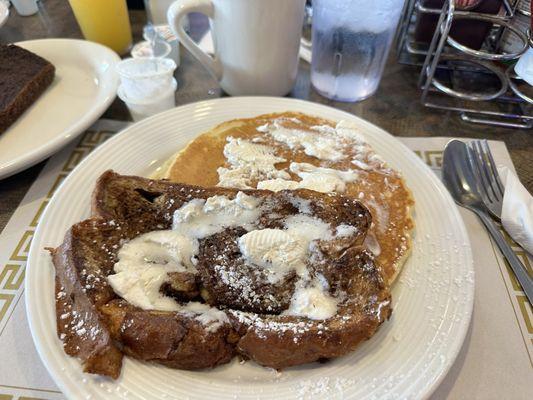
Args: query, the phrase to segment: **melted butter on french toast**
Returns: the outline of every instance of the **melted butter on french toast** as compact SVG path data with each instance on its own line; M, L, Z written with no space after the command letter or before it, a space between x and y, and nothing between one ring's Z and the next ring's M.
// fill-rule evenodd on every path
M359 343L371 337L391 313L391 295L382 270L370 253L361 247L371 222L370 211L355 198L303 189L277 192L257 190L243 190L214 187L209 188L121 175L108 171L99 178L92 199L92 217L73 225L60 246L50 250L56 271L56 312L57 332L67 354L78 357L83 363L84 371L117 378L120 373L123 355L182 369L204 369L227 363L237 354L265 366L277 369L340 356L352 351ZM157 264L159 271L148 273L148 280L156 279L146 305L135 305L127 290L116 292L111 285L127 244L132 245L126 255L132 262L122 267L137 269L137 274ZM278 268L284 252L273 251L276 246L265 244L252 251L254 241L239 243L240 238L255 230L287 234L295 243L284 250L292 251L293 268ZM178 311L159 310L161 298L173 307L179 307ZM149 243L136 249L136 240ZM305 257L305 270L297 267ZM275 236L268 241L281 242ZM267 279L278 274L281 279ZM303 243L304 255L298 249ZM135 275L133 281L144 280Z
M411 216L414 201L400 173L391 168L371 147L358 127L347 121L333 122L320 118L298 113L285 113L262 115L254 118L229 121L198 137L179 153L163 175L170 180L206 186L267 189L273 191L304 188L325 193L336 192L357 198L371 210L374 223L369 232L367 244L383 268L388 282L393 282L410 252L411 244L411 232L414 226Z
M213 332L228 321L226 314L208 305L247 312L302 317L320 320L332 318L337 312L337 304L344 300L345 293L331 290L331 284L314 266L325 258L324 253L337 253L363 241L367 226L364 221L368 218L362 210L359 227L345 223L332 224L314 216L310 201L293 195L287 196L294 213L282 216L276 208L280 205L270 200L252 196L240 191L231 199L223 195L191 199L173 213L172 229L147 232L123 244L117 254L118 261L113 265L114 274L108 276L108 281L115 293L132 305L147 310L183 312L193 314ZM189 286L184 288L184 280L188 280ZM183 296L192 301L185 302Z

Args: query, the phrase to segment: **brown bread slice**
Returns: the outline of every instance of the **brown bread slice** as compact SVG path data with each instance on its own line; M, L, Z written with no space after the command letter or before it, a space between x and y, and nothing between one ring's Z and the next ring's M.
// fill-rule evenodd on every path
M0 134L6 130L12 124L29 108L53 81L55 73L55 67L49 62L43 58L27 50L15 45L0 45Z
M368 253L359 247L371 223L370 212L356 200L344 196L319 193L307 190L273 192L257 190L242 191L271 203L277 212L266 212L258 221L259 226L276 227L280 215L294 215L300 212L294 205L295 197L308 201L313 214L335 227L345 223L357 227L357 233L350 238L317 243L321 256L308 267L312 274L321 273L328 281L332 291L341 291L346 298L339 306L337 316L327 320L313 320L279 314L287 305L287 286L278 293L276 288L269 288L269 293L281 296L286 302L269 315L260 307L259 314L250 312L238 297L232 296L230 289L213 281L209 266L224 249L208 249L210 237L201 240L198 266L197 287L191 287L190 276L175 282L179 290L186 288L195 296L199 289L207 294L207 301L225 312L230 320L215 331L207 329L194 318L183 313L141 310L115 295L105 279L112 271L121 242L146 232L171 228L173 212L192 199L223 195L233 198L239 191L235 189L207 188L121 175L109 171L100 176L93 194L92 217L73 226L67 234L64 243L52 252L56 270L57 322L58 334L63 341L66 353L81 358L86 371L116 378L120 372L122 354L176 368L189 369L210 368L229 361L236 353L269 367L280 368L340 356L351 350L360 342L372 336L382 322L388 318L391 312L389 287L384 283L382 270ZM242 231L228 229L223 239L230 242L237 240ZM227 258L227 263L242 268L242 260ZM85 317L70 321L73 315Z

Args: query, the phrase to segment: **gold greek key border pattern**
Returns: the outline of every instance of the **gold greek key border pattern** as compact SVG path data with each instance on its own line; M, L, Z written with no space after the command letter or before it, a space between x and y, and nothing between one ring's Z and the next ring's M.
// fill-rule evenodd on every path
M47 199L51 198L53 194L64 180L68 174L66 173L61 173L57 176L56 181L55 181L47 195Z
M15 389L22 390L27 390L40 392L49 393L61 393L60 391L56 390L43 389L31 388L22 387L18 386L4 385L0 385L1 388Z
M17 245L15 246L7 264L4 265L0 271L0 334L7 321L5 319L8 312L23 285L25 266L34 231L43 212L50 199L55 191L60 185L71 170L86 156L100 144L109 138L114 133L106 131L88 131L82 138L63 166L61 171L47 195L40 205L27 230L25 230ZM17 275L13 272L16 271Z
M0 284L4 289L9 290L17 290L21 285L24 278L24 269L20 265L14 264L6 264L5 267L0 274Z
M57 390L49 390L45 389L29 388L16 386L4 385L0 385L0 390L6 391L4 393L0 393L0 400L46 400L46 397L36 397L16 394L19 392L24 391L39 392L46 396L46 394L55 394L53 395L61 394L61 392Z
M0 336L1 336L8 321L17 302L16 299L22 295L27 260L32 238L40 218L50 199L57 189L65 179L69 173L92 151L99 145L104 142L113 135L113 132L105 131L88 131L81 139L68 158L49 191L37 210L28 227L24 232L13 250L8 262L0 270ZM39 398L19 396L7 393L4 389L0 389L0 400L36 400ZM31 388L16 388L24 390L39 390ZM52 393L61 393L54 391L49 391Z
M8 263L0 270L0 328L6 325L8 319L6 316L16 296L21 294L23 283L28 250L34 233L34 229L28 229L24 233L13 251ZM82 138L67 160L47 195L38 209L28 228L35 228L45 208L53 194L66 177L79 162L100 144L112 136L114 132L104 131L88 131ZM525 326L529 334L533 336L533 311L507 264L507 276L511 284L511 289L505 282L509 292L513 294L519 311L516 315L521 315ZM414 151L429 167L440 168L442 164L442 151ZM524 251L520 249L508 235L502 231L506 236L507 241L512 245L515 252L524 262L530 273L532 273L532 267ZM0 394L0 400L16 400L15 396L11 394ZM36 400L39 398L27 397L18 397L19 400ZM515 303L511 302L516 313ZM18 388L29 390L37 390L29 388ZM533 337L529 339L533 345ZM49 392L56 393L54 390Z
M510 297L511 303L516 315L519 328L521 332L525 330L529 336L528 341L524 336L524 342L529 355L530 361L533 367L533 357L532 353L533 337L533 310L509 265L507 261L503 258L505 265L505 276L502 276ZM533 275L533 267L526 253L500 226L500 231L517 256L524 264L530 275ZM434 168L441 168L443 151L414 151L425 163ZM491 244L496 256L497 250L495 249L491 238Z
M27 228L22 235L14 249L7 263L0 268L0 337L10 317L19 297L22 295L27 257L35 229L42 214L51 197L66 177L88 154L114 134L114 132L101 130L99 131L89 131L85 133L65 163L45 198L42 202ZM0 400L36 400L39 398L19 396L7 393L4 389L0 389ZM56 391L45 391L37 389L20 387L16 389L48 392L53 393L61 393Z
M442 167L442 163L443 151L414 151L414 153L420 157L428 166L435 168L440 168Z

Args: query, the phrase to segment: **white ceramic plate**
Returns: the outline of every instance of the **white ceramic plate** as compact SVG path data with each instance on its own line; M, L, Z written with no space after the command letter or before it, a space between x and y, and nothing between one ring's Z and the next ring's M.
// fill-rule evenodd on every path
M68 39L43 39L15 43L43 57L56 66L56 75L52 84L23 115L0 136L0 179L4 178L41 161L65 145L97 120L115 98L119 78L114 70L114 64L119 61L119 56L107 47L89 41Z
M68 398L76 399L95 398L160 399L165 398L190 399L279 399L294 398L399 399L427 397L441 381L454 361L466 334L472 312L474 288L472 257L466 230L454 203L443 186L430 169L415 155L395 138L373 125L348 113L308 102L283 98L228 98L191 104L174 109L137 123L110 139L85 159L68 177L50 202L35 233L30 252L26 281L26 302L29 321L35 343L43 362L58 385ZM313 364L290 369L279 374L250 362L241 365L237 362L208 371L195 372L175 370L126 358L121 377L115 382L82 373L80 363L64 354L55 329L53 266L44 246L58 246L70 225L88 216L91 190L90 186L104 170L111 168L121 173L147 175L176 151L200 133L226 120L286 110L299 111L335 120L348 119L358 124L376 150L394 167L402 171L416 201L416 234L412 254L393 289L394 314L372 339L363 344L351 354L325 364Z

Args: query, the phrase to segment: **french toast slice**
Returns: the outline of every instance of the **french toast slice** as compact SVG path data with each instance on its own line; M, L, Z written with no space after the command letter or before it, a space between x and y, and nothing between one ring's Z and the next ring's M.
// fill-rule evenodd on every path
M360 247L371 224L370 212L355 199L339 195L319 193L304 189L278 192L202 187L122 175L107 170L98 180L93 194L91 218L76 224L68 231L62 245L51 251L56 271L56 295L57 329L67 354L78 357L83 363L85 371L115 378L119 376L123 354L175 368L188 369L211 368L229 361L236 355L252 359L262 365L279 369L294 365L340 356L351 350L360 342L372 336L391 311L389 288L384 279L381 267L376 264L372 255ZM338 304L335 316L325 319L315 319L286 313L297 289L295 276L289 273L275 283L253 272L239 253L236 244L245 233L242 228L229 228L200 239L195 274L175 275L161 291L183 305L189 300L203 303L225 316L216 326L206 324L198 315L188 311L167 311L143 309L130 303L115 293L107 278L113 274L119 251L123 244L146 233L171 229L175 212L193 200L223 196L234 200L241 193L258 199L265 205L254 224L256 230L277 229L287 219L305 215L326 222L333 233L349 225L350 233L313 240L313 256L306 260L306 270L310 276L324 281L328 291ZM233 271L248 279L251 290L262 294L252 301L237 290L242 282L220 279Z

